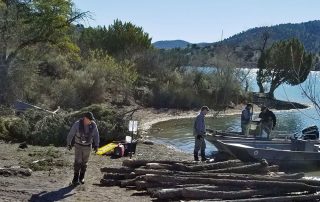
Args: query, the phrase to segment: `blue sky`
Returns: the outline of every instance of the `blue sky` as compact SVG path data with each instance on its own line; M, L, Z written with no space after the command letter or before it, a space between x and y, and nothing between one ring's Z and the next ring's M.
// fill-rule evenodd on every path
M108 25L112 24L115 19L119 19L123 21L129 21L138 26L140 26L152 37L152 41L180 39L194 43L219 41L223 32L223 39L253 27L268 26L285 23L295 23L304 22L312 20L320 20L320 0L218 0L135 0L75 0L73 1L77 8L83 11L90 11L92 16L93 20L88 19L84 24L86 26Z

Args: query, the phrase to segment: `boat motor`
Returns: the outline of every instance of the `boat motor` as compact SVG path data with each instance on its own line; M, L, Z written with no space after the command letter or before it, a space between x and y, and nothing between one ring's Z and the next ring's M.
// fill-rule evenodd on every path
M319 131L317 126L315 125L313 126L311 126L306 128L302 130L302 139L305 140L314 140L319 139Z

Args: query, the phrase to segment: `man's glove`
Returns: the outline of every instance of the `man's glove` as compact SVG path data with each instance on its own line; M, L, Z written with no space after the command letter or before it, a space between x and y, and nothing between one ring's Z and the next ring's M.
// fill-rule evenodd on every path
M68 145L67 148L69 151L73 148L72 147L71 145Z
M98 147L97 146L93 146L93 151L96 153L98 151Z
M203 137L201 135L197 135L197 139L199 140Z

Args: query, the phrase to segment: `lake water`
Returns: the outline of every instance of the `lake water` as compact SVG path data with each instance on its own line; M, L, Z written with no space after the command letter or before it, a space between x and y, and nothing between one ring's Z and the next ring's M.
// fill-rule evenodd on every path
M192 134L193 119L180 119L157 123L151 129L152 139L157 142L167 144L185 152L192 153L194 145L194 138ZM304 128L313 125L319 125L319 117L320 117L314 107L311 107L307 109L283 111L275 111L277 118L277 125L275 129L275 133L282 134L288 134L300 131ZM311 106L311 102L303 95L301 87L306 88L309 82L316 82L316 92L320 92L320 85L319 80L320 72L312 72L304 83L300 86L281 85L275 92L275 96L277 99L293 101L307 104ZM207 128L211 128L224 130L239 131L241 130L240 125L240 115L231 115L229 116L219 117L214 119L212 118L207 118L206 121ZM250 72L250 85L251 90L256 91L258 90L255 80L255 71ZM211 152L216 150L214 146L208 142L206 152ZM259 112L255 112L253 117L258 116Z

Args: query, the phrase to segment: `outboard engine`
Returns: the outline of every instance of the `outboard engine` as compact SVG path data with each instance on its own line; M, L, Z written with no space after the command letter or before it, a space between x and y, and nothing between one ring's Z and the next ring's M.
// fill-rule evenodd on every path
M315 125L313 126L311 126L302 130L302 139L305 140L314 140L319 139L319 131L317 126Z

